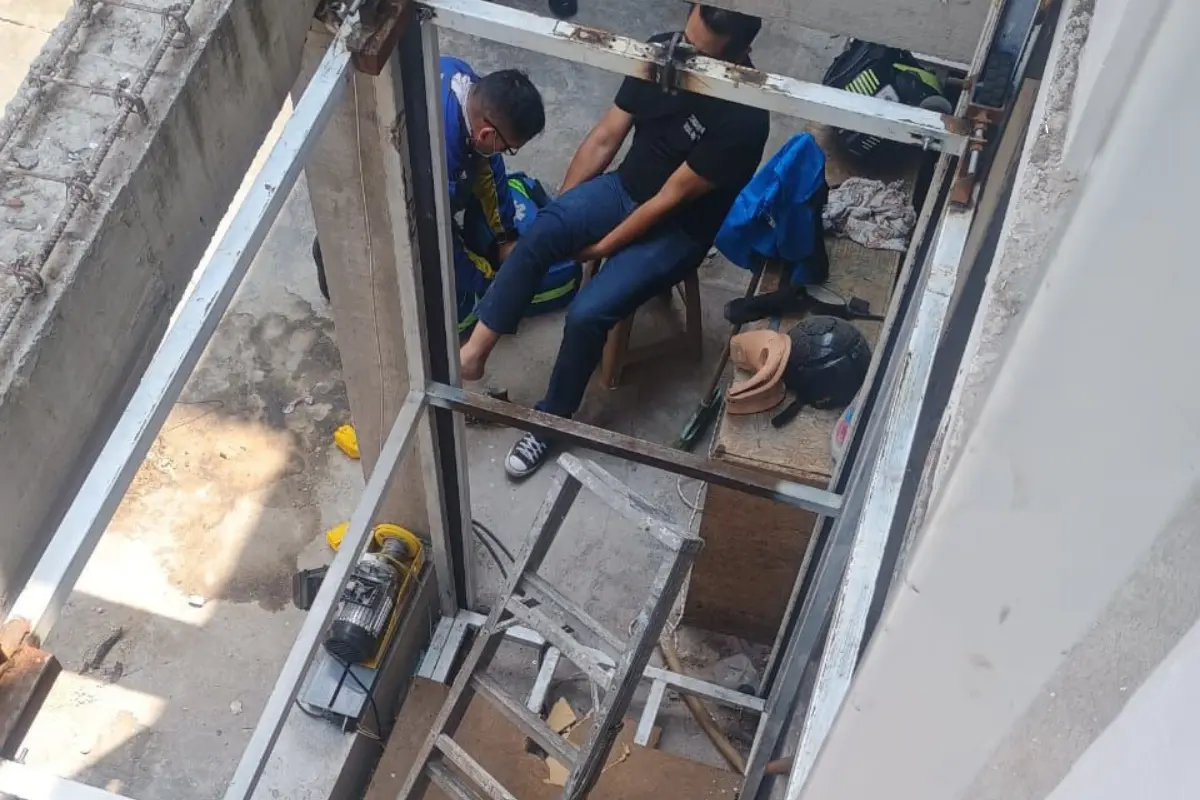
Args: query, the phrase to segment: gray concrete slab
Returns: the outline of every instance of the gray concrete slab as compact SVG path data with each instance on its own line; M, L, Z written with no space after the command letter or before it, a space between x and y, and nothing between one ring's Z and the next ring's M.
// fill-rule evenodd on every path
M141 797L219 797L302 618L287 602L286 584L294 569L328 558L321 532L347 517L360 491L361 471L332 448L330 433L348 414L337 349L339 342L327 307L320 298L307 248L314 230L303 185L291 197L243 287L48 643L68 669L29 739L28 763ZM746 274L721 261L701 271L705 321L705 363L657 363L632 368L618 391L591 391L582 418L661 443L672 440L692 410L726 331L720 308L744 289ZM547 563L547 573L614 629L623 630L649 581L648 549L628 528L591 499L583 499ZM463 56L484 71L515 64L528 69L550 104L550 129L511 162L555 186L579 140L611 99L617 83L612 77L566 63L447 35L443 51ZM468 435L474 514L513 547L525 534L550 478L546 470L519 486L505 479L499 463L516 433L498 428L470 428ZM289 724L262 795L288 798L321 797L322 777L332 782L342 739L317 723L302 729ZM489 379L506 385L516 403L534 403L544 387L558 343L561 314L532 319L497 351ZM761 67L802 77L817 77L841 44L828 36L792 27L765 32L756 53ZM672 0L584 5L579 21L641 36L679 25L680 7ZM679 495L695 498L697 484L602 456L596 461L683 521L692 514ZM718 758L690 722L681 702L666 703L663 746L714 763ZM712 661L741 648L736 642L696 639L682 632L681 653L702 677ZM126 629L120 643L98 669L80 674L90 651L117 627ZM634 336L652 336L671 316L651 308L640 313ZM499 571L478 549L483 598L494 596ZM754 721L727 716L726 721L745 747ZM771 142L781 143L796 124L777 121ZM565 667L560 690L578 692ZM191 593L206 597L200 609L187 605ZM529 666L514 655L513 670Z
M17 314L0 341L0 428L6 445L0 453L0 505L6 512L0 531L0 605L24 580L63 509L62 501L82 478L79 468L94 456L164 331L170 314L293 81L313 0L284 6L237 0L197 0L187 18L194 35L190 46L168 49L143 92L149 123L133 118L125 125L95 177L96 202L75 216L41 268L46 290L19 300L14 279L0 276L0 320L15 308ZM74 87L53 89L17 129L12 142L17 162L56 174L73 174L97 152L116 116L113 98ZM137 76L164 28L160 15L98 4L91 21L74 37L65 57L46 50L37 64L61 66L67 78L113 87L120 78ZM0 187L0 248L7 262L24 252L36 254L53 239L54 222L66 202L63 184L10 174ZM51 0L30 20L29 37L39 37L63 5ZM9 52L2 54L5 74L10 69ZM61 30L49 42L66 38Z

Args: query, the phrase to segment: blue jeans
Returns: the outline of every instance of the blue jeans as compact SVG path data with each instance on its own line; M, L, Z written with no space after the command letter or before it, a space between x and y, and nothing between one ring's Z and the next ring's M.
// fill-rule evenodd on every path
M563 336L547 392L536 409L567 418L578 409L591 376L600 361L608 331L645 302L678 283L701 264L709 245L691 238L678 225L667 221L633 244L612 255L597 275L580 291L567 311ZM633 212L637 205L625 190L615 173L606 173L576 187L542 210L503 264L476 309L476 315L493 333L513 334L548 268L603 238Z

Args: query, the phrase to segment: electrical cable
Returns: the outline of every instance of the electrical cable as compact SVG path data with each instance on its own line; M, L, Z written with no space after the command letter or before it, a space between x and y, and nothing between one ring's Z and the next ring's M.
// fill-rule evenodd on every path
M491 557L504 579L507 579L509 575L505 560L501 559L497 549L505 555L508 564L512 564L515 560L512 553L493 531L481 522L472 519L472 530L475 536Z
M329 654L334 661L343 667L343 674L340 679L335 694L340 690L347 676L352 680L363 693L370 707L375 720L376 731L372 732L360 723L357 730L358 733L382 743L386 740L390 732L385 732L381 715L373 695L358 676L353 671L350 664L333 655Z
M477 528L479 532L489 537L492 541L504 554L510 562L515 560L513 553L508 548L504 543L492 530L482 523L473 519L471 524Z

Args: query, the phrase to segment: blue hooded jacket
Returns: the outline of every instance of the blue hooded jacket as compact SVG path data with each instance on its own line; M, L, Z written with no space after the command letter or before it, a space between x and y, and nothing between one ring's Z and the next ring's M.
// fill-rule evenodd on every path
M465 210L473 200L478 202L484 217L495 236L500 239L512 239L515 231L514 215L515 207L508 182L504 161L500 153L487 158L479 154L472 148L464 107L469 89L479 78L463 60L443 55L440 60L442 96L451 206L455 214Z
M793 266L791 280L794 285L822 283L828 278L828 261L823 238L822 213L828 192L825 175L825 155L810 133L801 133L789 140L756 174L737 197L715 239L715 245L733 264L757 272L768 259L781 261Z

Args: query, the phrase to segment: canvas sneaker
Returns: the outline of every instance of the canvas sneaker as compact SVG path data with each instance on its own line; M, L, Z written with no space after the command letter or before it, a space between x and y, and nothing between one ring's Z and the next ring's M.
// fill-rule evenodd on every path
M525 433L511 448L504 462L505 469L508 475L519 480L527 477L539 468L549 455L550 449L550 443L530 433Z

